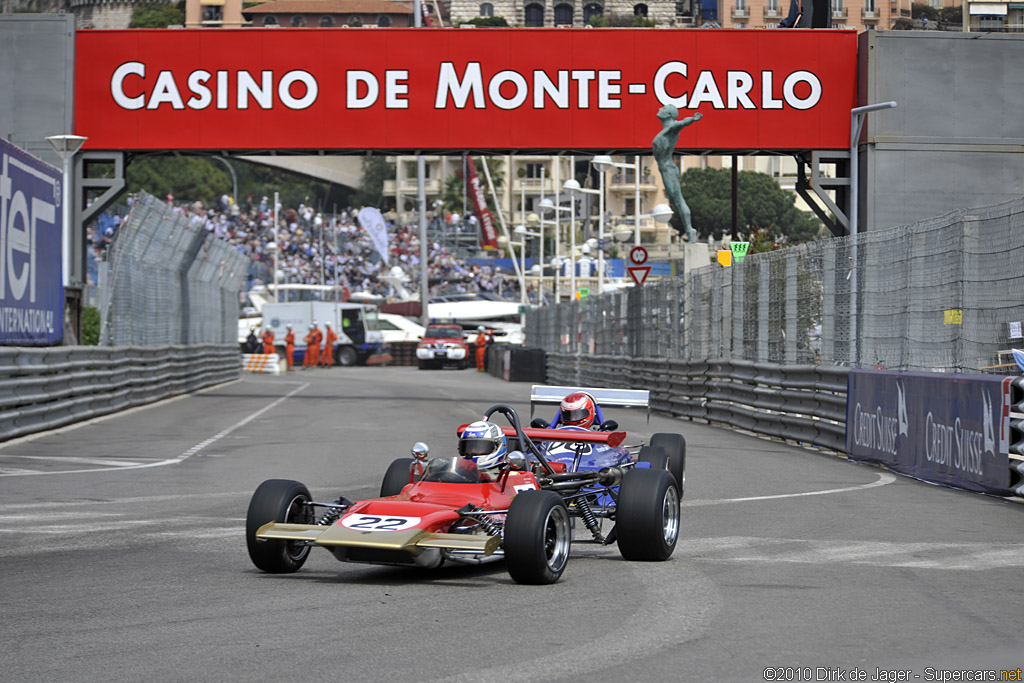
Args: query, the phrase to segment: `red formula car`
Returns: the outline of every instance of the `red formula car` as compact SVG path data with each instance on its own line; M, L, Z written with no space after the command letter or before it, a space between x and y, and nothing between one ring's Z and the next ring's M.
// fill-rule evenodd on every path
M479 471L473 461L462 457L429 459L426 445L415 444L412 458L396 459L388 468L381 487L381 497L355 502L342 497L331 503L314 502L306 486L291 480L270 479L258 487L249 505L246 528L248 554L257 568L274 574L300 570L313 546L323 546L340 561L433 568L447 562L478 564L503 559L513 580L527 584L549 584L558 580L567 564L573 539L574 498L584 489L605 485L617 497L613 530L602 542L616 542L623 558L635 560L668 560L674 549L680 528L680 493L674 478L667 470L629 464L596 471L568 472L563 464L549 463L534 440L580 439L579 435L544 429L523 429L513 408L496 404L485 413L484 420L497 413L507 417L517 446L530 453L530 458L520 449L508 453L500 467L490 472ZM622 432L594 432L586 438L618 446L626 434Z

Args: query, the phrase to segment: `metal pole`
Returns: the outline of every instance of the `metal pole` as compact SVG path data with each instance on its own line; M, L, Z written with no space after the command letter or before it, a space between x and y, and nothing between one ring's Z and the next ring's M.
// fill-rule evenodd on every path
M849 233L852 238L859 234L859 173L858 144L865 116L868 112L897 107L895 100L888 102L858 107L851 110L850 163L850 188ZM858 246L855 239L851 238L850 243L851 254L850 295L850 354L849 361L852 366L859 364L858 343L858 265L857 254Z
M520 247L521 273L521 304L525 306L527 302L525 274L525 254L527 237L524 231L521 237ZM519 224L525 226L526 222L525 218L526 212L525 189L525 183L523 178L520 178L521 200L521 207L520 220Z
M540 240L538 263L540 267L539 276L538 293L539 291L538 305L544 306L544 281L543 274L545 265L544 254L544 228L543 209L538 205L539 210L538 214L540 218L539 225ZM540 202L543 203L544 198L545 168L541 164L541 171Z
M230 163L224 158L215 155L213 158L218 160L225 164L231 174L233 186L233 198L236 203L238 202L238 185L236 173Z
M732 154L731 185L731 238L737 241L738 217L738 179L737 156Z
M599 227L598 250L598 294L603 293L604 281L604 251L605 219L605 172L601 170L600 175L599 200Z
M634 166L635 170L634 205L634 223L635 243L636 247L640 245L640 188L639 177L641 170L641 158L638 154L635 158L635 162Z
M561 179L562 172L561 168L562 164L562 157L555 157L555 258L558 262L558 266L555 269L555 304L561 300L562 284L562 220L559 214L562 187L559 183Z
M576 259L575 251L576 247L575 212L576 197L570 192L571 213L570 230L570 255L571 271L570 275L571 295L571 300L575 300L577 292L576 283ZM575 156L572 154L570 164L570 177L574 179L575 173Z
M70 190L71 186L71 171L73 155L63 154L62 219L63 223L62 238L62 286L66 288L70 285L71 262L72 222L71 199L73 195Z
M429 316L428 312L429 300L428 275L429 247L427 240L426 204L425 191L425 157L420 154L417 158L417 186L419 209L420 272L421 323L425 328L429 323ZM415 6L419 7L420 3L416 1Z
M279 302L278 283L278 265L280 246L278 239L278 221L279 199L279 192L274 191L274 211L273 240L275 247L273 257L273 271L274 297L275 302Z

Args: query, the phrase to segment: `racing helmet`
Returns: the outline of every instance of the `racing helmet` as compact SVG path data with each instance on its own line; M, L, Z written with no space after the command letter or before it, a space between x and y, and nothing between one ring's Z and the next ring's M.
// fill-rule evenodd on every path
M593 398L586 392L574 392L567 395L560 404L560 422L565 425L569 425L581 427L588 429L593 425L596 415L596 404Z
M504 462L507 454L507 445L506 438L501 428L492 422L484 421L476 421L466 427L461 436L458 446L459 456L474 461L480 470L490 469L498 466Z

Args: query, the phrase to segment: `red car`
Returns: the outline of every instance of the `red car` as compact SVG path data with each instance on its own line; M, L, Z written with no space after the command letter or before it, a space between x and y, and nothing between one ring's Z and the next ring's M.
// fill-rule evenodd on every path
M462 457L429 459L427 446L417 443L412 458L396 459L386 471L380 497L355 503L343 497L331 503L314 502L307 488L300 482L276 479L263 482L255 492L248 509L246 531L249 556L257 568L270 573L293 573L303 566L313 545L324 547L340 561L434 568L445 562L480 564L504 558L513 581L528 584L550 584L558 580L566 567L573 538L574 503L583 489L598 486L614 487L618 503L613 515L616 530L600 541L607 544L617 541L621 556L634 560L667 560L674 550L680 526L679 490L669 471L628 465L596 471L567 472L564 463L549 463L533 440L581 439L578 434L542 429L523 429L513 408L498 404L485 413L485 420L497 411L508 418L517 443L538 462L534 467L522 451L511 451L497 473L480 472L473 461ZM624 432L591 432L587 440L620 443Z
M446 366L453 366L463 370L469 365L471 357L469 344L465 341L462 328L456 324L431 324L426 328L423 339L417 344L416 355L419 369L440 368Z

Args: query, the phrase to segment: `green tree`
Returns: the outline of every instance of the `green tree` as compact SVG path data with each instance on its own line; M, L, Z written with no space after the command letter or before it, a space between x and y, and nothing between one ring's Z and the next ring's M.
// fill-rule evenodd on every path
M940 10L924 3L913 3L912 8L912 19L926 19L929 21L939 21L940 15Z
M648 28L656 26L656 22L642 14L611 13L607 15L595 15L591 17L588 23L593 27L602 28L608 27L637 28Z
M384 180L394 180L396 176L395 163L389 162L385 156L369 156L362 159L362 174L360 188L353 194L351 202L355 206L370 206L378 208L384 211L394 207L393 198L384 195Z
M963 15L963 8L960 4L955 6L945 7L939 10L939 17L940 25L945 27L947 26L958 30L962 27Z
M767 174L750 171L739 171L737 181L738 188L737 215L738 229L746 234L760 227L777 236L785 236L790 244L814 239L820 227L819 222L809 214L799 211L795 206L795 195L785 191ZM732 221L731 202L731 169L689 169L681 177L682 194L691 210L692 225L702 239L712 235L718 238L731 232Z
M171 194L180 199L186 199L194 201L213 202L225 193L231 194L232 183L226 169L216 169L209 160L199 157L154 156L134 159L128 166L126 171L128 192L134 193L143 190L157 197L163 197L167 194Z
M100 315L99 310L93 307L82 307L81 345L97 345L99 341L100 327Z
M490 17L475 17L463 23L471 24L480 27L508 27L509 25L506 19L500 16L492 16Z
M181 2L175 5L142 5L133 9L132 16L128 28L166 28L172 25L185 25L185 3Z

